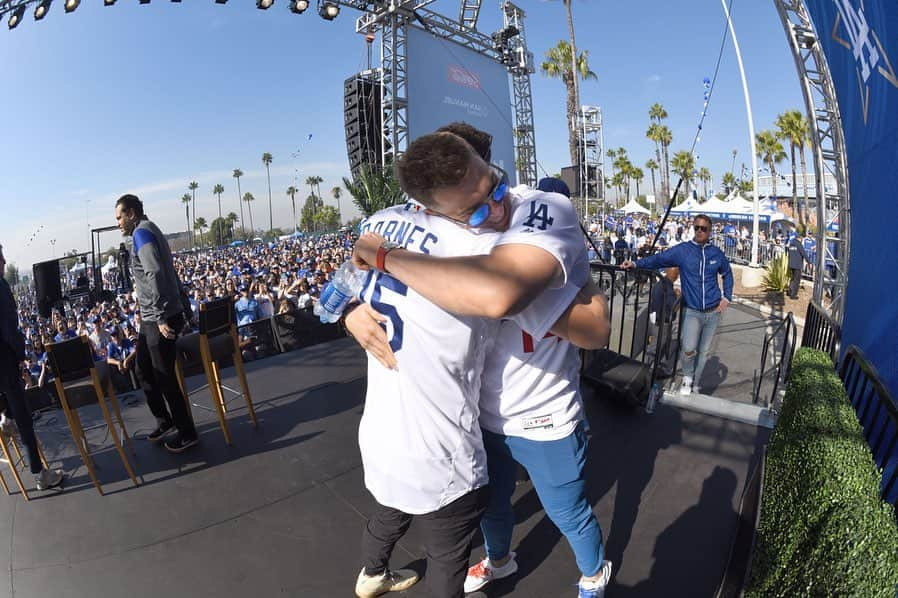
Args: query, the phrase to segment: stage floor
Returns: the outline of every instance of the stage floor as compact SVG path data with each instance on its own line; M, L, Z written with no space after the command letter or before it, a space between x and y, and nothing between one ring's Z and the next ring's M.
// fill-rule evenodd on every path
M349 338L248 364L248 373L260 423L258 431L251 427L246 411L235 402L229 419L234 443L228 448L212 413L194 408L202 444L178 457L142 439L155 423L138 394L123 399L124 414L138 454L134 461L143 484L133 487L102 429L89 433L89 442L104 446L97 459L107 496L100 497L89 481L59 412L44 415L36 426L49 460L70 475L63 492L37 493L27 504L21 496L0 497L0 527L10 540L0 551L8 565L0 570L0 587L16 598L96 597L351 597L359 567L359 538L373 499L365 492L356 430L365 400L365 356ZM726 565L743 485L768 431L660 404L653 416L621 409L587 395L591 435L589 479L594 508L605 535L607 558L614 561L615 579L605 596L712 596ZM522 483L515 494L516 527L513 545L520 567L518 575L493 583L479 596L573 597L578 573L568 545L546 517L530 484ZM414 525L395 551L392 565L424 569L420 536ZM424 596L423 585L404 593L408 596ZM194 401L209 405L208 392L200 392ZM478 537L472 560L479 559L483 547Z

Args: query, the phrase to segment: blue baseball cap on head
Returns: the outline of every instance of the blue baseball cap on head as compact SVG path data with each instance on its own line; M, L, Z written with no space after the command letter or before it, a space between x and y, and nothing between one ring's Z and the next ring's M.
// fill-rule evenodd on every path
M571 194L570 190L566 183L560 179L552 177L545 177L539 181L537 188L541 191L548 192L558 193L570 198Z

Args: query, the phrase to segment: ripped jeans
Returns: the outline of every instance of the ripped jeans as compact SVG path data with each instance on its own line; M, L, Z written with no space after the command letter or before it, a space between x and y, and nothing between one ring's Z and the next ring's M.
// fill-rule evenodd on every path
M707 360L712 340L719 323L721 314L717 311L703 312L686 307L684 312L682 325L681 344L681 351L680 355L683 377L692 377L694 387L699 387L701 376Z

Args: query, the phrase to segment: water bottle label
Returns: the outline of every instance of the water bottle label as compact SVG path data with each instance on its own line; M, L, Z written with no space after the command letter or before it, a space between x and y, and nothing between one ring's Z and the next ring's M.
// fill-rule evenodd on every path
M319 302L325 311L335 314L341 314L351 298L340 291L332 284L328 284L323 293Z

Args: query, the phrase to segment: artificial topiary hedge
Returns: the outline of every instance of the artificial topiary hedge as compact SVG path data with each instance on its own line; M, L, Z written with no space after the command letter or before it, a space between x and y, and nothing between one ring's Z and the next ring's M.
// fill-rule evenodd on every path
M749 583L745 595L751 597L850 596L895 598L898 586L898 534L893 507L881 501L879 494L881 479L853 408L828 355L820 351L802 348L795 355L781 415L769 443L759 526Z

